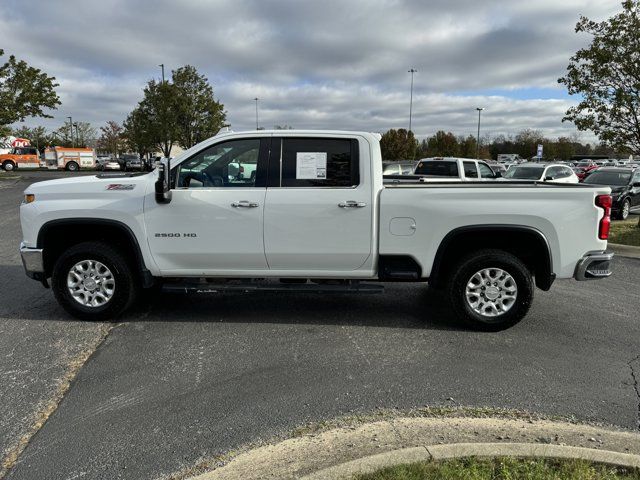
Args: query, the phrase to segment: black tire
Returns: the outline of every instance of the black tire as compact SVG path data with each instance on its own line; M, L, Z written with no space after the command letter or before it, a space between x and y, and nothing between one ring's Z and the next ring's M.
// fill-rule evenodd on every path
M620 210L620 211L616 217L620 220L625 220L629 217L630 209L630 201L629 199L625 199L622 204Z
M9 172L15 170L16 166L14 163L14 162L8 160L4 162L3 162L2 166L5 171Z
M67 171L78 171L79 169L79 165L75 162L72 161L72 162L67 163L66 168Z
M106 244L99 242L84 242L71 247L60 255L53 268L51 283L54 296L63 308L71 315L79 319L97 321L114 319L128 308L136 300L139 290L139 281L128 265L127 259L119 252ZM112 272L115 283L112 297L105 304L98 306L84 306L73 297L67 286L67 278L74 265L84 260L91 260L100 262Z
M447 285L448 298L457 317L474 329L489 331L499 331L513 326L525 317L532 303L535 289L531 273L523 262L513 255L502 250L486 249L474 252L464 257L453 270ZM500 269L507 273L515 283L517 290L515 300L505 312L494 316L478 313L471 305L467 299L467 288L475 274L485 269L498 273L494 269ZM482 299L478 296L478 306L485 305L486 297ZM501 297L505 292L497 292ZM482 289L486 288L484 284L480 284ZM491 295L496 293L494 288ZM504 300L496 300L500 303Z

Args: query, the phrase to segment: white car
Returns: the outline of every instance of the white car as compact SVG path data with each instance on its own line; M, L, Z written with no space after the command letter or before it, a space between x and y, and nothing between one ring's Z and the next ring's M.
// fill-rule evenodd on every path
M159 284L168 292L202 295L225 291L270 291L370 293L383 292L385 282L427 282L449 300L452 312L478 329L504 329L523 319L532 304L535 286L548 291L556 278L597 279L609 276L612 254L606 251L611 208L611 188L606 186L519 182L488 182L422 183L415 177L412 183L387 183L383 176L379 136L364 132L275 130L222 134L198 144L149 173L104 174L64 178L29 185L20 212L23 239L20 250L27 276L49 285L61 306L76 317L93 320L115 318L130 306L140 290ZM228 165L241 162L256 164L256 174L243 183L228 177Z
M511 166L502 177L507 180L528 180L540 182L569 183L576 184L580 181L572 168L566 165L558 164L548 164L531 162L518 165Z

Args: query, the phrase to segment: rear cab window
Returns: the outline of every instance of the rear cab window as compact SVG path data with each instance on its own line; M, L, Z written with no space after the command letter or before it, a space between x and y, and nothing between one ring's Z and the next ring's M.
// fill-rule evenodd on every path
M430 161L420 161L417 166L414 173L417 175L437 176L448 177L459 177L458 164L454 161L438 160Z
M475 162L464 161L463 164L466 179L467 178L478 178L478 171Z

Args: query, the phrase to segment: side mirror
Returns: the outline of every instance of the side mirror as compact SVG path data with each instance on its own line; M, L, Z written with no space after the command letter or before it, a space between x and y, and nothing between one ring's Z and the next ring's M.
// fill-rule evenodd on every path
M501 171L498 171L494 172L494 178L502 178L502 174Z
M555 177L551 175L547 175L546 177L545 175L544 181L550 181L555 180Z
M155 184L155 198L157 203L161 204L165 204L170 203L172 197L169 183L170 171L170 161L168 158L166 165L159 161L158 168L158 179Z
M635 182L631 185L635 188L640 187L640 182Z

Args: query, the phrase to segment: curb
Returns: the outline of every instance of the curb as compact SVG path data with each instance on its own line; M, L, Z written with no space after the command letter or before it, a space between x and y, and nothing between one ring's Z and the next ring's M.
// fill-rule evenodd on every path
M557 445L546 445L526 443L462 443L454 444L407 448L383 453L362 458L331 467L303 477L302 480L331 480L351 477L357 474L372 473L379 469L396 465L426 461L437 461L457 458L474 457L500 457L504 456L526 458L551 458L576 459L630 468L640 468L640 455L628 454L604 450Z
M487 457L506 456L550 458L573 458L614 465L640 468L640 433L619 428L530 418L483 416L391 416L374 421L350 422L321 431L309 430L289 438L261 445L248 446L216 457L201 459L197 465L187 467L174 478L200 480L299 479L318 480L348 477L356 473L370 472L395 464L473 456Z
M640 258L640 247L613 243L608 243L608 248L612 251L618 256L630 258Z

